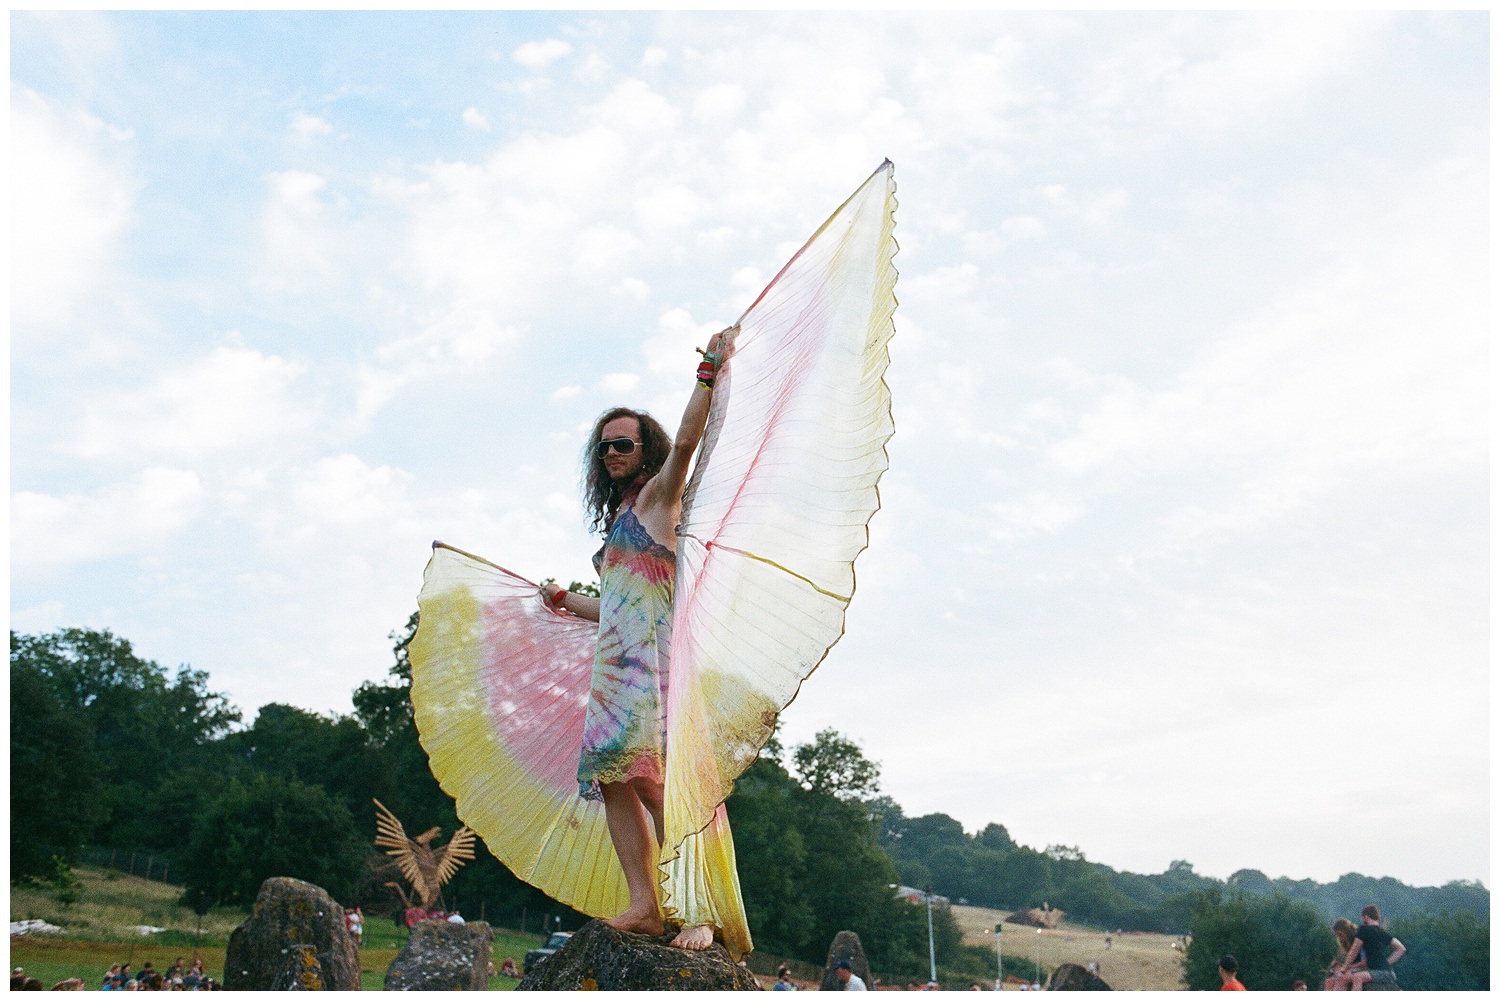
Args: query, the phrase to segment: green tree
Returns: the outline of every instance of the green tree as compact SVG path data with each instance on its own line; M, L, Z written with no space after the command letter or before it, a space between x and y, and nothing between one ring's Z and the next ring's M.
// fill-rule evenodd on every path
M1263 897L1212 890L1201 893L1192 914L1191 937L1183 969L1189 990L1218 990L1221 984L1217 969L1218 960L1225 954L1233 955L1238 963L1240 981L1250 990L1289 990L1294 980L1301 979L1310 984L1320 982L1337 946L1331 930L1312 905L1280 895Z
M736 782L734 793L726 803L735 842L738 872L748 921L758 949L769 953L802 957L816 950L813 941L815 916L810 902L801 890L807 877L807 847L801 833L798 813L798 786L776 760L763 756Z
M1405 990L1461 990L1488 991L1490 984L1490 931L1488 922L1481 922L1467 911L1437 913L1417 912L1392 920L1388 930L1409 950L1394 967L1400 984Z
M104 843L125 847L180 848L158 824L159 811L140 809L173 769L208 760L219 751L216 742L239 718L239 714L223 695L209 691L207 673L182 666L172 677L160 664L138 657L129 642L106 631L71 628L48 634L11 636L11 667L33 671L46 682L64 708L80 715L91 732L99 789L93 800L94 836ZM62 786L76 796L79 787Z
M362 830L374 829L374 798L390 804L395 798L394 754L375 741L355 717L326 716L290 706L272 703L260 708L252 727L226 737L224 743L255 772L278 775L321 787L342 800Z
M13 657L10 682L10 862L12 879L40 878L54 873L53 856L74 860L94 828L99 812L97 800L97 769L93 730L83 710L63 703L42 671ZM12 633L12 649L17 639Z
M232 780L220 795L206 805L194 824L188 854L185 900L203 896L218 902L243 905L252 902L265 879L275 876L293 877L317 884L339 900L349 901L363 869L366 851L363 841L356 835L352 816L344 804L318 787L276 776L257 775L247 783Z
M798 776L806 789L816 794L827 795L840 800L849 800L873 796L879 788L879 765L865 758L858 745L830 728L817 733L812 743L797 745L793 757Z

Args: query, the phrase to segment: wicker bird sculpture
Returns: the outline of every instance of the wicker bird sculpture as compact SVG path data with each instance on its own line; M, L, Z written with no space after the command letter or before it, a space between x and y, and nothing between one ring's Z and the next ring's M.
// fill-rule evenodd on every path
M465 861L474 859L475 833L465 825L461 827L441 849L435 850L429 844L442 830L435 826L415 838L409 838L399 820L378 800L374 800L377 810L377 835L373 844L386 849L410 885L421 907L428 909L439 903L441 889L453 876Z

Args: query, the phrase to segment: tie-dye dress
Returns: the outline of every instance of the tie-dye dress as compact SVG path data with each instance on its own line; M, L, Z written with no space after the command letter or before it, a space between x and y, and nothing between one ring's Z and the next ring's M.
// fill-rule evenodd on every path
M676 554L653 539L634 514L632 506L626 506L619 514L594 561L600 576L600 622L578 774L581 796L600 799L599 784L644 777L661 784L665 774L666 701Z

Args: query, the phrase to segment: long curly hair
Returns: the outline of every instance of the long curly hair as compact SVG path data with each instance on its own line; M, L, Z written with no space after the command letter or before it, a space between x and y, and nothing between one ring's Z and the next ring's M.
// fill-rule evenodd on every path
M671 449L672 441L660 424L647 413L624 407L615 407L604 412L596 421L582 456L582 484L586 511L592 531L606 535L629 489L646 481L661 469ZM622 488L614 483L596 449L602 437L603 428L612 421L624 417L633 417L639 422L643 467L633 482Z
M1343 950L1347 951L1352 945L1354 940L1357 936L1356 926L1346 918L1338 918L1333 925L1333 930Z

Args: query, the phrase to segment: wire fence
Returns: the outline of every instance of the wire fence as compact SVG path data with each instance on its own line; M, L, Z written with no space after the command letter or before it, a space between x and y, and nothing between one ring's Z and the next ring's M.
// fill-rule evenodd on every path
M99 846L85 846L80 853L80 862L84 865L171 884L181 884L185 876L181 865L158 853L141 849L110 848Z

